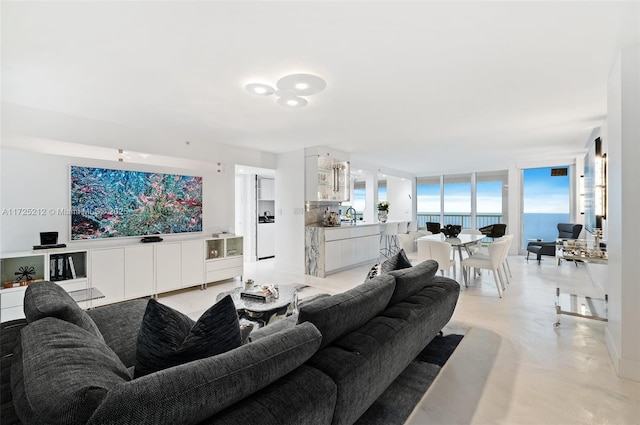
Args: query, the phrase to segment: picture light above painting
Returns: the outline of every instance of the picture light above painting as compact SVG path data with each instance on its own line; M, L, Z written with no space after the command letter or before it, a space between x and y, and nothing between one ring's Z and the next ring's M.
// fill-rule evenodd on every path
M71 240L84 240L197 232L202 232L202 200L203 188L202 177L79 166L70 166L70 201L71 211L70 236Z

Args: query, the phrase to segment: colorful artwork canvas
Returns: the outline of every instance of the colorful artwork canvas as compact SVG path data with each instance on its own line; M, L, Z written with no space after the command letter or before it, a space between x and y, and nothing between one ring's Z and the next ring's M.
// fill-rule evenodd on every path
M89 167L71 166L71 240L77 240L179 233L202 231L202 177Z

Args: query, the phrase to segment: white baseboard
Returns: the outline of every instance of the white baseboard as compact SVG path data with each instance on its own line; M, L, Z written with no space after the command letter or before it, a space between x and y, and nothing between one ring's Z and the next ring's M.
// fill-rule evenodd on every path
M605 340L614 369L619 377L640 382L640 362L633 360L621 358L618 353L617 348L609 331L609 329L605 329Z

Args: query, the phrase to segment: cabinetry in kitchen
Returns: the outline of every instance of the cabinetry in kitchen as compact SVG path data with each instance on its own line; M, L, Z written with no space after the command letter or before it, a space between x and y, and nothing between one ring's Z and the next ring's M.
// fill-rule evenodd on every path
M334 227L306 226L306 274L321 277L365 263L376 261L379 256L379 225L370 225Z
M350 200L350 165L349 161L333 156L328 152L323 152L306 156L305 161L305 191L307 201L332 201L341 202Z

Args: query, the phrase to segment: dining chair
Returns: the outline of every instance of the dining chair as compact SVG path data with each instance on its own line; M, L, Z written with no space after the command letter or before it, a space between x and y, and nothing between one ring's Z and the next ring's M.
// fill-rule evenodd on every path
M460 233L461 234L479 235L483 235L483 234L480 230L476 229L462 229ZM473 255L473 253L482 252L482 247L481 242L477 244L468 246L469 252L470 250ZM484 252L487 253L489 252Z
M508 284L510 283L509 279L512 275L510 267L508 260L508 254L513 241L514 235L512 234L508 234L497 240L502 241L506 241L503 254L503 259L501 263L502 270L503 270L506 283ZM473 254L478 258L488 258L488 253L480 252Z
M469 268L473 268L486 269L492 271L499 297L502 298L502 290L505 289L504 280L500 269L507 251L509 242L507 239L499 239L489 245L488 248L489 253L488 256L480 254L473 255L463 260L461 263L465 286L468 287L468 282L469 278L468 274Z
M456 280L456 261L450 257L451 249L451 245L444 241L417 240L418 248L418 261L421 262L425 260L431 259L435 260L438 264L439 269L444 276L445 271L449 278L449 270L453 267L453 279Z

